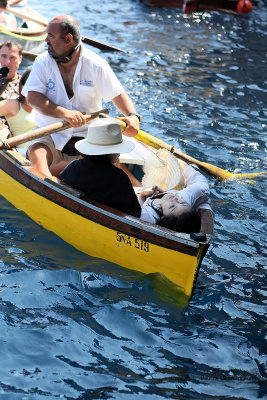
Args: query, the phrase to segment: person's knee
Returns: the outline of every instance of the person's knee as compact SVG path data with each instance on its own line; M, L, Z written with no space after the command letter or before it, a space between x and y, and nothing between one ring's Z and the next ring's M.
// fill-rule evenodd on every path
M29 159L32 163L36 162L40 162L46 160L49 166L52 163L53 157L52 153L48 146L44 145L46 144L37 143L32 145L31 146L28 150L27 155Z
M64 161L62 161L58 163L53 165L49 168L52 175L58 177L59 179L60 175L60 174L69 163L70 162Z

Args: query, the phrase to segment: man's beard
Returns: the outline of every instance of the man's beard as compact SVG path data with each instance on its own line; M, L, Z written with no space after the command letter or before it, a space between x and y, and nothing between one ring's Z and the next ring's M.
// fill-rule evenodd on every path
M51 45L48 45L48 52L50 56L54 57L58 57L58 56L55 52Z
M65 64L71 61L72 57L73 54L78 47L80 47L81 43L80 42L73 48L72 48L66 56L61 56L57 55L51 46L50 44L48 47L48 52L51 57L58 63L63 63Z

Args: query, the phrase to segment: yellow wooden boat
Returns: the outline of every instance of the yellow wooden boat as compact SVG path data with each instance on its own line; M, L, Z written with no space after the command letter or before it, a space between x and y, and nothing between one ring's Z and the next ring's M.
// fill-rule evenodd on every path
M29 161L14 150L0 150L0 194L17 208L23 211L33 220L45 228L53 232L65 241L81 251L91 256L102 258L118 265L141 272L145 274L158 273L164 274L166 278L176 284L185 295L191 297L202 260L208 249L212 238L213 226L212 212L208 210L201 215L202 221L200 239L188 234L175 232L141 220L116 210L91 201L82 197L81 193L63 184L55 182L32 168Z

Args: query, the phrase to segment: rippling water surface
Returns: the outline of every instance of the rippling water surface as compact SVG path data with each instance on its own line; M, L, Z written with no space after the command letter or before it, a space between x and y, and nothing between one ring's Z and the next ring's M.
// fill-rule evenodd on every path
M124 400L147 399L266 399L266 355L264 344L266 305L264 274L266 263L266 210L265 205L266 177L252 181L227 181L220 183L209 177L213 206L216 216L214 241L201 267L194 296L189 304L182 304L175 291L160 277L142 275L78 252L51 233L38 226L0 197L0 275L0 398L9 400L52 399L120 399ZM101 53L111 64L143 116L142 127L194 157L233 172L257 172L265 170L266 108L266 9L262 0L248 17L214 13L206 13L184 16L180 10L150 9L138 1L128 0L66 2L62 0L41 2L33 0L28 3L49 18L64 12L74 15L80 22L83 34L124 49L126 53ZM109 105L111 115L115 115L115 109Z

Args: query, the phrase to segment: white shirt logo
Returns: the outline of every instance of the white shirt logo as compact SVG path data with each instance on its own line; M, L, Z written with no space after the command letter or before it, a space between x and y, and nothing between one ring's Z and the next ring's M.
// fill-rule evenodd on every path
M90 80L80 80L80 85L89 87L93 87L93 82Z
M46 86L46 88L50 91L55 91L55 82L50 78L47 83Z

